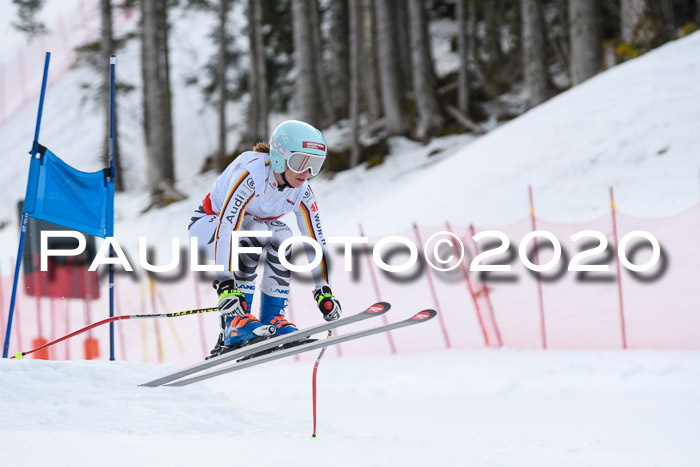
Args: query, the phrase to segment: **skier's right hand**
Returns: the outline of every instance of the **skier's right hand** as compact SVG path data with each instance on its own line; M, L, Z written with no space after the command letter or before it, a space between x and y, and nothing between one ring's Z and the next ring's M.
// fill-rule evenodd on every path
M325 320L329 322L339 319L342 312L339 301L333 296L330 287L326 285L318 288L314 290L314 298L320 311L321 311Z
M218 308L222 316L242 316L247 313L248 305L242 292L237 289L233 279L228 279L220 282L215 280L214 286L217 290L218 296Z

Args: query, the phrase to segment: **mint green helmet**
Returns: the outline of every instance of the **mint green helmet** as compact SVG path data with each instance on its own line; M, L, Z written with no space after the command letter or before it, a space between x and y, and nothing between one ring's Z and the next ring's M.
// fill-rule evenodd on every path
M283 173L287 167L297 173L302 173L310 169L313 176L317 175L326 157L327 152L325 139L320 131L307 123L295 120L289 120L282 123L275 128L270 139L270 159L274 173Z

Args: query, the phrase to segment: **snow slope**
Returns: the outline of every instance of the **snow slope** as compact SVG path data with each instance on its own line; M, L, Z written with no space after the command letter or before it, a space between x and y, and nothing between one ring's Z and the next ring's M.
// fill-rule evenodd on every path
M700 405L700 360L698 352L558 352L487 351L481 352L452 352L367 359L335 358L330 352L319 369L318 440L311 440L310 362L285 360L183 388L142 388L135 386L174 367L128 363L86 362L0 361L0 449L3 465L17 467L41 465L64 466L99 465L282 465L287 466L352 465L601 466L696 466L700 455L696 439Z
M339 209L330 218L334 226L347 225L361 220L379 233L385 234L406 228L415 220L423 224L442 224L446 218L455 223L502 226L528 214L527 185L533 185L538 216L557 222L581 222L609 213L608 186L615 187L617 207L629 214L648 217L669 215L686 209L698 201L700 156L700 32L688 37L665 45L635 60L619 65L556 97L465 147L450 145L444 160L435 163L424 158L424 164L409 171L398 171L405 153L410 157L418 150L417 146L399 140L394 142L391 159L381 168L340 174L330 183L316 183L315 190L324 204ZM352 192L361 199L351 204L347 200L345 186L357 187ZM375 185L377 178L383 182L379 188Z
M357 235L357 223L362 223L368 235L388 235L409 229L414 221L424 225L442 225L446 219L455 224L474 223L481 226L496 226L512 223L528 214L527 186L533 186L537 216L556 222L583 222L609 213L609 187L614 186L617 208L629 214L646 217L667 216L683 211L698 202L700 162L700 125L700 33L696 33L605 72L477 139L470 135L459 135L433 139L427 146L400 137L390 140L391 152L383 164L369 169L363 166L328 177L321 176L311 182L320 204L326 235ZM125 217L119 229L128 244L136 245L137 232L167 232L186 238L183 223L173 223L173 219L187 219L203 194L210 190L215 174L182 180L181 186L193 199L149 214L148 219Z

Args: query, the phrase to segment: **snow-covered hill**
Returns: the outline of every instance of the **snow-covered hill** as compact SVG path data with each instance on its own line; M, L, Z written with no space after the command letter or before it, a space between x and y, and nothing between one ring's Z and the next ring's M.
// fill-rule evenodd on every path
M371 236L401 232L417 222L423 225L442 225L446 219L453 223L498 226L514 222L528 214L527 185L533 185L537 216L557 222L583 222L609 213L609 186L615 187L617 208L629 214L647 217L675 215L698 202L700 162L700 44L700 32L660 48L640 58L611 69L474 141L470 134L436 138L426 146L401 138L391 139L391 153L382 165L368 169L364 166L329 177L320 176L312 182L321 207L325 230L331 235L356 235L359 222ZM140 217L129 213L145 201L129 194L118 199L119 231L128 244L135 245L137 233L152 234L165 230L185 238L185 222L201 197L209 191L216 174L182 179L181 186L192 199Z
M312 362L284 360L184 388L142 388L135 385L167 372L173 367L113 362L57 362L0 360L0 464L15 467L36 466L217 465L314 466L318 465L361 466L467 466L664 466L696 466L700 451L697 441L697 421L700 416L700 360L695 352L561 352L483 351L378 357L373 359L335 358L330 351L319 369L318 440L310 439L312 427L310 385Z
M418 146L401 140L394 141L391 158L382 167L365 171L361 169L339 175L331 182L316 183L319 198L337 214L329 216L333 226L350 228L360 220L383 234L409 227L414 220L424 224L442 224L446 218L452 222L496 226L512 222L528 214L527 185L533 185L538 216L557 222L579 222L589 220L609 212L608 186L615 187L618 208L630 214L649 217L666 216L679 212L698 202L700 160L700 32L666 45L640 58L620 65L556 97L465 147L458 141L448 142L439 162L426 157ZM405 166L403 160L415 157L416 153L423 153L422 164Z

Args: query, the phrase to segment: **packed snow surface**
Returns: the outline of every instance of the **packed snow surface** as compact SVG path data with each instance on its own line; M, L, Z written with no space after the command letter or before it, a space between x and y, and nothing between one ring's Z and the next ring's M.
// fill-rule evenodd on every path
M311 361L286 359L182 388L144 388L136 385L177 369L172 365L152 365L117 362L54 362L25 360L0 360L0 449L3 465L17 467L43 465L59 466L192 465L278 465L283 466L350 465L597 466L697 466L700 455L697 433L700 416L700 354L696 352L621 352L515 351L501 350L472 352L461 351L366 358L336 358L331 351L321 363L318 376L318 439L311 439Z

